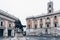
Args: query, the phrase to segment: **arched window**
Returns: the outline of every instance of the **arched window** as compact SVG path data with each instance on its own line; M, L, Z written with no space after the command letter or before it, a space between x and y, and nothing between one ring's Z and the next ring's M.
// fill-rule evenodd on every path
M51 5L48 6L51 7Z
M49 10L49 13L51 13L51 10Z
M40 22L42 22L42 18L41 17Z
M46 18L49 19L49 17Z
M54 19L58 18L56 17L58 16L54 16Z
M11 27L11 24L9 24L9 27Z
M1 26L3 26L3 22L1 20Z
M37 25L35 25L35 30L37 27Z

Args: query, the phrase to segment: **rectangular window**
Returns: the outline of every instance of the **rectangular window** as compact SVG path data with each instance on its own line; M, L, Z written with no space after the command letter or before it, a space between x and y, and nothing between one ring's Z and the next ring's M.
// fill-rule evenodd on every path
M41 23L40 28L42 28L42 24Z
M8 36L11 36L11 30L8 30Z
M57 23L53 24L56 26L54 27L57 27Z
M29 30L30 29L30 25L28 25Z
M4 37L3 36L4 29L0 29L0 37Z
M49 24L47 24L47 27L49 27Z
M47 33L48 31L46 28L45 32Z

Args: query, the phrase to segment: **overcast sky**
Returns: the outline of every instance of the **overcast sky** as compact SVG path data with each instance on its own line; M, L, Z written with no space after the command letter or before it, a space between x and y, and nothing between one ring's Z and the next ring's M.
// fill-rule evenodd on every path
M26 18L30 16L42 15L40 14L45 13L43 14L47 13L47 2L49 2L49 0L0 0L0 9L5 11L8 12L8 13L13 15L19 18L20 19L22 24L25 25L26 23ZM54 10L57 11L55 10L60 10L60 0L53 0L54 6Z

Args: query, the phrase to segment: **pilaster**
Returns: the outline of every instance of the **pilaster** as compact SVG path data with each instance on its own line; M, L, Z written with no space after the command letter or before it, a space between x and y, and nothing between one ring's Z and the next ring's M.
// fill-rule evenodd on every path
M11 36L14 36L14 28L11 32Z

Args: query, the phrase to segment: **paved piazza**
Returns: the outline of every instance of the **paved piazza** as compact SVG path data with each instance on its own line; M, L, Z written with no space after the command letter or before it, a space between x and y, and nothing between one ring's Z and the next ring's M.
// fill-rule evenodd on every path
M39 37L33 36L35 37L28 36L24 36L26 37L19 37L9 38L11 37L7 38L0 38L0 40L60 40L60 37L47 37L49 36L45 37Z

